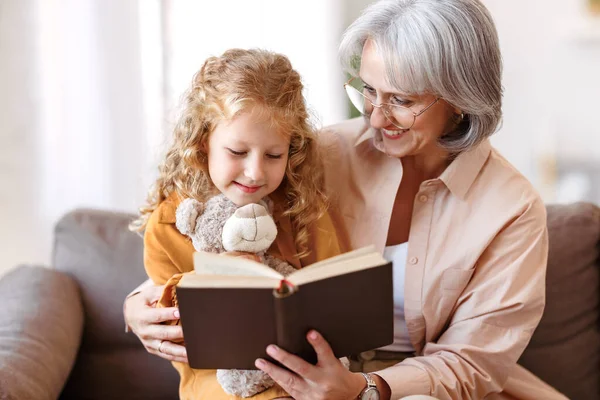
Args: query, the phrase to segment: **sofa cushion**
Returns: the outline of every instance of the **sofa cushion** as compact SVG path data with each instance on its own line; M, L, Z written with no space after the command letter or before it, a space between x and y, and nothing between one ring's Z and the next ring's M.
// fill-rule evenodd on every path
M521 364L572 399L600 399L600 277L599 254L600 226L600 208L584 202L567 205L547 205L549 240L550 245L547 273L547 286L546 307L541 321L528 347L520 359Z
M83 313L76 284L67 275L43 267L21 266L7 273L0 281L0 291L3 303L0 315L0 399L57 399L72 368L79 347L83 323Z
M143 265L143 244L140 236L128 230L128 224L133 217L128 214L96 210L75 210L64 216L55 226L55 238L52 267L73 277L79 285L85 312L85 325L84 336L85 346L96 351L117 346L139 346L141 342L133 335L127 335L124 331L123 302L127 294L142 282L147 279Z
M97 210L76 210L64 216L56 225L53 264L55 268L72 276L79 285L85 318L85 323L80 352L68 383L62 395L62 399L110 399L114 398L143 399L177 398L179 377L169 362L148 353L133 333L126 333L123 317L123 303L127 294L147 278L143 265L143 242L140 236L128 230L128 225L134 216L129 214Z

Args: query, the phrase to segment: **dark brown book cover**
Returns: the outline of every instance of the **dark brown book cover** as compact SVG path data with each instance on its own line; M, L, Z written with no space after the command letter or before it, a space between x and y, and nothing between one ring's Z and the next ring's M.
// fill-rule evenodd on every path
M382 265L303 284L291 295L281 298L276 297L273 288L206 288L176 287L185 342L190 367L200 369L256 369L253 362L259 357L269 359L265 351L267 345L274 343L286 350L298 355L312 363L316 363L316 355L305 337L310 329L316 329L327 339L337 358L388 345L393 342L393 296L392 263Z

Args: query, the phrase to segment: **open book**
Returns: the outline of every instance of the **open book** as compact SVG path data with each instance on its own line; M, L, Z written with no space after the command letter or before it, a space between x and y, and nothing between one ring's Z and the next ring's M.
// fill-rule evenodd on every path
M265 265L246 259L199 252L194 254L195 274L184 275L176 289L188 358L191 367L201 369L256 369L253 362L259 357L269 359L265 350L269 344L274 344L312 363L316 363L316 355L305 337L310 329L316 329L328 340L336 356L341 357L384 346L393 343L393 295L392 264L384 259L373 247L367 247L312 264L285 277Z

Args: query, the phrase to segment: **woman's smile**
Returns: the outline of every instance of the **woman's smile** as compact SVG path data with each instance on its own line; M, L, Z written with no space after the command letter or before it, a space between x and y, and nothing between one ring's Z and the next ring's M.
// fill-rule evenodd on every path
M404 136L404 134L409 131L407 130L389 130L381 129L382 135L388 139L392 140L396 140Z

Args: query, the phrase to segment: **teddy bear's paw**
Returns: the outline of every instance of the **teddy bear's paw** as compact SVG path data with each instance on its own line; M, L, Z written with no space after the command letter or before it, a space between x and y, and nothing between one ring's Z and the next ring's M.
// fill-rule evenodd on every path
M298 270L285 261L279 259L268 254L265 257L265 264L271 268L278 272L284 276L286 276Z
M243 397L250 397L272 387L275 383L270 376L263 372L258 370L242 370L232 369L230 370L217 370L217 380L223 389L228 394Z

